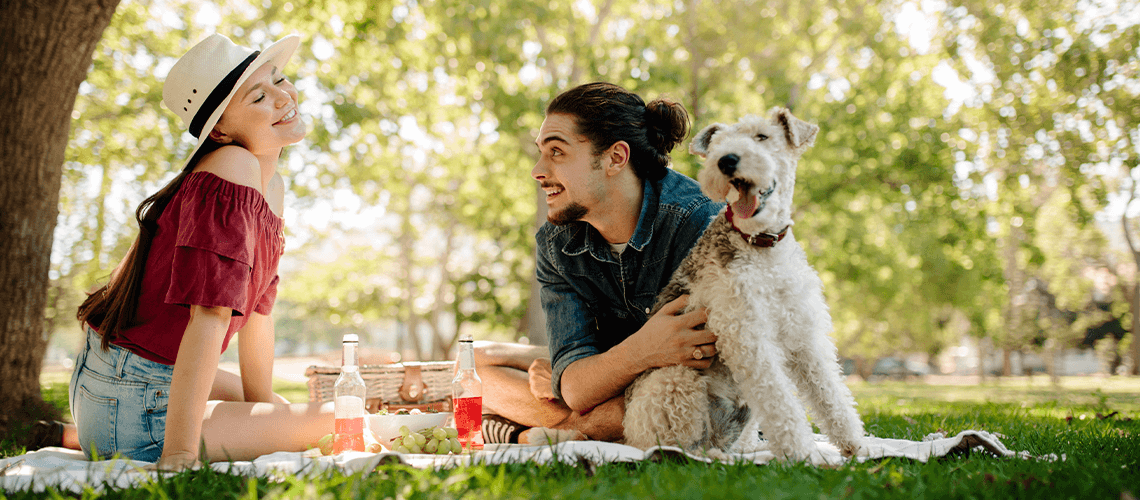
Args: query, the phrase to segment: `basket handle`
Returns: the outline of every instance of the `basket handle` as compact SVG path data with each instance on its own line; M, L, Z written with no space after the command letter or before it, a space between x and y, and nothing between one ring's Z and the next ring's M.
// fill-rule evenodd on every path
M418 402L423 398L427 390L427 385L423 380L421 367L417 365L404 366L404 377L403 382L399 390L399 395L404 401L411 402Z

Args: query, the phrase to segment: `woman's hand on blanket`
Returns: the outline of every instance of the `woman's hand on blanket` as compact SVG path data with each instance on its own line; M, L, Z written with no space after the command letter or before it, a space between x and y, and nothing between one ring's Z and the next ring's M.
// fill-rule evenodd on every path
M639 344L629 352L641 353L645 358L643 362L646 369L680 364L694 368L707 368L711 363L711 357L715 355L715 346L716 336L703 328L707 318L707 309L701 308L684 313L688 303L689 295L683 295L665 305L647 321L643 327L627 340ZM698 358L694 355L698 350L703 354Z
M160 458L158 462L146 467L145 470L173 472L177 472L187 469L197 469L201 467L201 463L199 462L194 454L186 453L173 453L169 455L164 453Z
M538 358L533 361L528 370L529 380L529 384L532 395L537 399L542 400L553 400L557 399L553 392L552 383L552 371L551 360L548 358Z

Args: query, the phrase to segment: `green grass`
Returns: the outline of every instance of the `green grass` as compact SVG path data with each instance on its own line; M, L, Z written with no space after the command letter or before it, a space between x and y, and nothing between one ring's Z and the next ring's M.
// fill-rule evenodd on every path
M1008 448L1038 455L1055 454L1066 458L1054 461L1000 459L978 453L922 463L896 458L826 469L800 465L713 465L684 461L649 462L592 466L514 464L428 471L388 464L366 474L344 475L333 473L314 478L255 479L219 474L207 469L175 475L144 486L98 495L89 491L81 497L130 498L179 497L242 498L657 498L1089 498L1119 499L1140 494L1140 379L1067 378L1057 390L1042 380L1011 379L979 385L946 385L887 383L852 383L868 432L879 436L917 440L940 429L951 435L963 429L978 429L1001 433ZM45 395L66 408L66 382L45 380ZM304 384L278 383L274 386L292 400L303 401L308 397ZM39 495L12 493L9 498L43 498Z

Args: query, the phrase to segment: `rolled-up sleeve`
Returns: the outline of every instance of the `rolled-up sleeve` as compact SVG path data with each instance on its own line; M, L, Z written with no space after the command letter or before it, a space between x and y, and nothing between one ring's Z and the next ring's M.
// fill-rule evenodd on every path
M561 399L561 377L567 367L575 361L601 353L590 326L594 319L578 294L556 267L547 253L548 249L540 241L536 269L537 278L541 286L540 293L541 304L546 317L552 368L552 389L555 396Z

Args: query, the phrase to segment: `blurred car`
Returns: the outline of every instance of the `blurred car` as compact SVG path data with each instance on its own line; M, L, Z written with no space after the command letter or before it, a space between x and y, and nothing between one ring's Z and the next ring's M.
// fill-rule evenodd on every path
M840 366L842 375L846 377L856 373L857 364L855 360L850 358L840 358Z
M900 380L925 376L929 373L929 367L922 363L914 361L901 359L896 357L885 357L877 360L872 370L871 374L872 378L886 378Z

